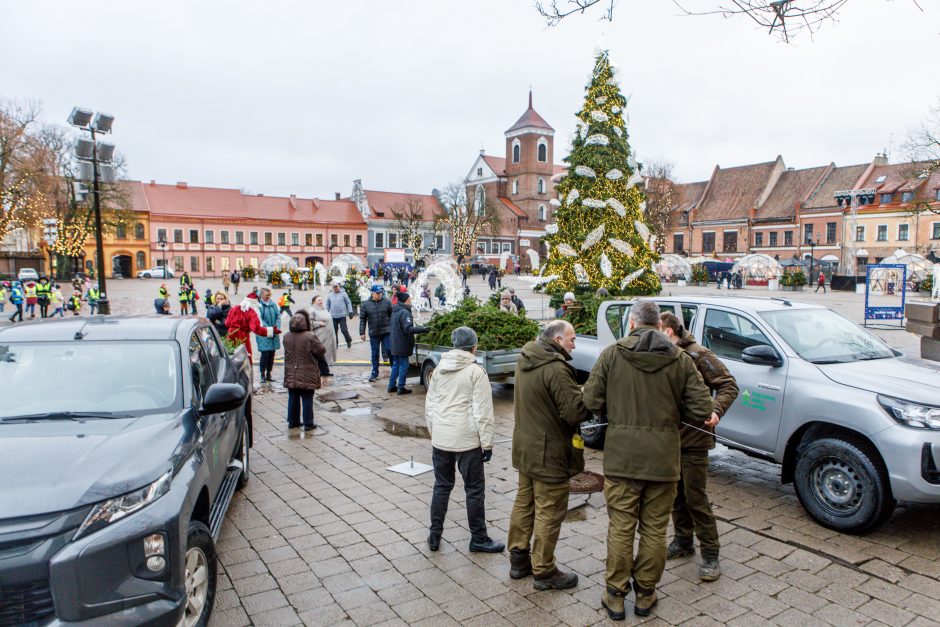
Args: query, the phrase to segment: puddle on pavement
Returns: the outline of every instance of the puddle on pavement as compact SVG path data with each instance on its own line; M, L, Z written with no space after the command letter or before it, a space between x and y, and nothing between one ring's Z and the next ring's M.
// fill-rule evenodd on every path
M581 521L585 521L589 518L586 504L582 504L574 509L568 511L566 518L567 522Z
M370 415L374 412L372 407L354 407L346 409L342 412L342 415L347 416L359 416Z

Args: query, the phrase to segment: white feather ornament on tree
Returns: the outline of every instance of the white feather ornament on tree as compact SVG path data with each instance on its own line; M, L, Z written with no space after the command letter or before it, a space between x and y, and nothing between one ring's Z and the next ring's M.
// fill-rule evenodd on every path
M616 114L620 113L621 109L619 106L615 105L611 108L612 113Z
M574 187L567 196L566 201L569 205L575 202L580 196L579 191Z
M554 198L549 201L552 206L557 207L561 206L561 201L556 198Z
M607 199L607 205L614 209L619 216L624 217L626 216L626 209L622 203L614 197Z
M613 248L627 256L632 256L634 253L633 247L628 243L622 240L614 238L609 238L608 241Z
M607 203L604 201L596 199L589 198L582 201L582 205L592 208L600 209L605 207Z
M581 250L586 250L599 242L603 236L605 229L605 224L602 224L588 234L581 246Z
M618 169L612 169L607 172L605 176L610 180L617 180L623 177L623 173Z
M590 115L591 119L597 122L606 122L609 120L609 116L601 110L593 110Z
M607 253L602 253L599 263L600 270L605 277L610 278L613 272L612 264L606 254Z
M589 283L590 281L588 274L580 263L576 263L574 266L574 270L576 278L579 283Z
M558 225L554 223L545 226L545 229L546 233L550 234L554 234L558 232Z
M638 171L634 170L632 175L629 178L627 182L627 186L632 187L642 182L643 178L641 174Z
M615 126L613 129L616 135L617 133L618 137L622 137L623 133L622 129L619 127Z
M595 103L599 104L600 105L604 104L608 100L607 96L600 96L596 98L595 99Z
M605 146L609 145L609 138L602 134L593 134L588 137L585 141L585 145L598 145Z
M592 178L596 178L596 174L594 170L587 166L580 165L575 167L575 174L581 176Z
M650 231L646 224L639 220L635 220L634 224L637 231L640 235L644 242L648 242L650 235Z
M569 245L564 243L559 243L556 247L558 251L562 254L566 256L577 257L578 255L577 251Z
M625 289L635 280L644 273L646 272L647 268L640 268L640 269L626 276L623 280L620 285L621 290Z

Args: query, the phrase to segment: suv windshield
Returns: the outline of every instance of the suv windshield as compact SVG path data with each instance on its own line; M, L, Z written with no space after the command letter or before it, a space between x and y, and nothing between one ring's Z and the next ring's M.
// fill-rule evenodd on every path
M894 352L878 338L870 334L852 322L831 310L825 309L792 309L790 310L766 311L759 314L802 358L813 363L841 363L865 360L891 358L895 356Z
M0 419L21 416L31 416L66 412L88 414L141 414L173 409L178 405L179 389L179 358L174 344L169 342L91 342L82 340L66 342L0 343L0 398L4 399L0 407Z

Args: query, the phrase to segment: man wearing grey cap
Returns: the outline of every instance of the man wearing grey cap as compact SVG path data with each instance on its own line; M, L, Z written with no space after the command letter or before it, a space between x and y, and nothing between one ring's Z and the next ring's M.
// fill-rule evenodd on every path
M463 478L469 527L471 532L469 548L471 552L499 553L503 551L505 544L492 540L487 533L484 502L485 488L485 476L483 464L491 459L495 425L490 384L484 369L476 363L477 334L468 327L458 327L451 333L451 341L454 348L443 355L431 378L426 395L426 420L432 443L432 460L435 476L430 515L431 520L428 544L432 552L439 549L449 498L455 482L455 465Z

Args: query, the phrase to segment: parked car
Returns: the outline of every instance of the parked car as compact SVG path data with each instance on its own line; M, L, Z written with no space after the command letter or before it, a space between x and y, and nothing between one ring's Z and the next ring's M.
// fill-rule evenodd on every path
M138 271L137 278L142 278L146 279L153 278L161 278L165 279L170 278L174 278L174 274L172 270L163 266L158 266L152 268Z
M776 298L714 297L654 298L661 308L675 313L703 346L717 353L737 380L740 394L715 431L729 447L782 465L782 482L794 484L796 494L807 512L820 524L840 531L860 533L876 528L891 515L897 501L940 504L940 371L902 359L900 354L862 328L828 308ZM598 310L597 337L578 336L572 363L585 381L601 351L627 333L630 301L607 301ZM603 446L605 417L596 417L582 427L586 443L596 447Z
M233 493L248 481L252 427L251 369L244 347L229 356L214 328L205 319L191 318L109 316L95 319L67 318L43 324L0 328L0 476L0 624L91 624L206 625L213 609L218 571L215 544ZM42 393L35 392L35 382L42 382Z
M17 278L21 281L26 281L30 280L37 281L39 280L39 275L37 271L33 268L21 268L18 272Z

